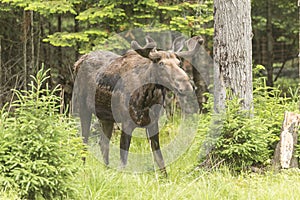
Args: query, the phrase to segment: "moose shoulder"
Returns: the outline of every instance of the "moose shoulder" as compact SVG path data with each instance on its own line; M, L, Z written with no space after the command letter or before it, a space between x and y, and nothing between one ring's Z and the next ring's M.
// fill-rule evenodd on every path
M129 148L133 130L138 127L145 128L147 137L149 139L154 158L161 171L166 174L164 160L160 149L158 124L159 114L164 101L165 90L170 89L179 95L184 96L184 93L194 90L187 75L180 67L180 62L179 57L192 56L198 49L202 42L202 38L193 43L193 48L189 47L189 51L181 52L156 51L156 43L150 38L146 38L147 44L142 48L135 40L131 44L132 49L122 56L119 56L110 52L104 52L96 58L88 55L83 57L76 63L75 68L85 72L84 77L88 77L84 85L84 80L79 80L78 87L83 89L78 89L77 99L79 107L79 112L84 140L86 144L88 139L92 113L96 115L102 125L102 131L99 142L103 158L105 164L109 165L109 144L113 130L113 125L116 121L122 124L122 130L120 142L120 152L121 166L125 167L127 161ZM175 40L173 46L178 49L182 49L183 42L180 40ZM88 88L82 88L83 85Z

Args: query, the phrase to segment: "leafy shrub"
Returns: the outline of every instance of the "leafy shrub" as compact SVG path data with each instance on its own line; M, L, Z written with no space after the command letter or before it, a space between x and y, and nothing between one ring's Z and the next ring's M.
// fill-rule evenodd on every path
M224 113L215 116L209 120L214 120L214 125L210 128L208 137L205 142L204 147L210 151L206 159L210 166L216 165L216 163L224 163L232 167L233 170L238 171L251 166L265 166L269 164L273 156L276 144L279 140L280 132L285 110L293 111L297 110L298 100L297 92L289 97L282 97L280 91L276 88L270 88L266 86L265 79L261 79L257 79L254 85L255 89L253 102L254 104L254 109L251 113L240 109L240 101L237 97L226 101L226 109ZM212 111L212 105L211 101L207 104Z
M19 100L14 101L8 110L14 110L11 112L3 109L1 113L0 124L0 188L5 191L8 190L16 190L19 196L26 199L34 199L38 198L53 199L57 197L61 198L72 194L75 190L72 186L73 176L78 170L79 163L82 146L82 141L77 135L76 125L68 118L65 115L59 114L60 102L60 98L55 95L59 90L58 87L51 91L45 83L47 78L47 71L40 70L36 77L32 77L33 81L29 85L30 91L13 91ZM45 84L45 89L41 89L43 84Z
M297 88L299 84L299 79L291 77L281 77L283 78L278 78L278 80L273 84L281 90L283 95L289 96L291 95L290 92L290 88Z
M280 134L285 111L297 112L299 105L299 99L298 88L293 89L289 87L288 93L289 93L288 97L282 94L284 93L277 87L266 87L266 78L256 79L254 94L254 101L255 115L265 120L264 126L266 126L271 135L273 139L269 145L269 149L271 149L273 154L275 149L276 145L280 138L279 139Z
M271 153L268 147L269 141L271 137L266 126L263 125L264 121L258 117L249 115L249 111L242 111L240 108L240 103L239 99L235 98L226 102L226 113L218 115L219 125L213 129L206 143L206 147L208 145L212 146L209 156L210 161L212 161L211 165L222 162L231 166L235 170L240 170L247 166L262 164L266 164L268 161Z

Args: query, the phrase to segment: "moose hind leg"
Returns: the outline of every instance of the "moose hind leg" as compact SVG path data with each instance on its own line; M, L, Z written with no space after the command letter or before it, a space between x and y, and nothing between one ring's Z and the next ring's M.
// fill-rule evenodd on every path
M103 158L104 163L105 165L109 165L109 145L113 130L113 125L114 123L110 121L101 121L102 129L102 133L101 131L100 136L99 143L100 147Z
M88 109L84 106L85 107L80 107L79 115L80 117L81 129L83 140L84 145L85 143L85 148L84 146L85 151L87 150L88 140L90 132L90 128L91 122L92 113L88 111ZM82 159L85 164L86 159L85 155L84 157L83 155Z
M147 128L147 135L150 142L151 147L154 159L161 171L165 176L167 176L167 172L166 172L164 160L160 149L159 136L158 123L155 123L155 124Z
M87 110L89 109L84 108L82 109L80 109L80 115L81 129L83 138L83 142L86 144L88 143L89 133L90 135L90 129L92 113Z

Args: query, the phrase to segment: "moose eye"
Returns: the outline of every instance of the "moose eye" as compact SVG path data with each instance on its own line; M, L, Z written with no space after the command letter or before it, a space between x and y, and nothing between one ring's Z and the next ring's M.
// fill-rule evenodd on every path
M162 62L158 62L158 66L160 67L164 67L164 63L161 61Z

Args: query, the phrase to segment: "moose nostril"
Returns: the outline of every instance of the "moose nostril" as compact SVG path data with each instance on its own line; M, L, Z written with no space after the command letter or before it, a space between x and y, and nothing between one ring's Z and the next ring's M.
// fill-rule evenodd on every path
M181 94L182 92L183 94L183 89L181 88L179 84L175 84L175 91L176 91Z
M180 95L181 94L185 91L181 88L178 88L177 91Z

